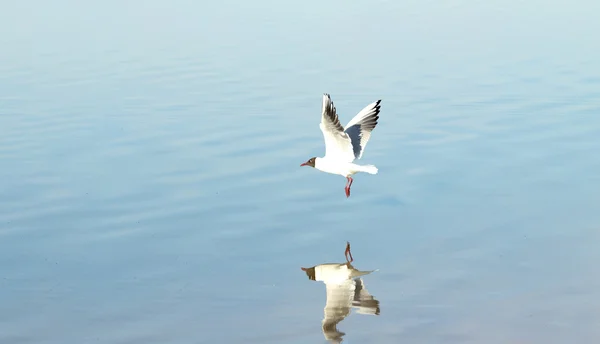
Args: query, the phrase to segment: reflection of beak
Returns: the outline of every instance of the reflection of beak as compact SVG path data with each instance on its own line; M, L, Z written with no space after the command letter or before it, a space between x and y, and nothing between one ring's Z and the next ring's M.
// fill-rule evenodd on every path
M309 164L306 162L304 163L303 163L299 166L305 166Z

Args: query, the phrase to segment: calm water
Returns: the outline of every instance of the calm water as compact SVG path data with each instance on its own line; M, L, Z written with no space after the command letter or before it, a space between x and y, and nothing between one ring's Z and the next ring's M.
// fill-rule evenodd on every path
M352 313L337 326L349 343L596 343L600 338L600 249L600 58L598 1L529 1L310 1L287 3L265 0L247 2L129 1L77 2L60 0L5 2L0 13L0 343L321 343L325 284L309 280L299 267L344 260L344 244L350 240L357 269L380 269L364 278L365 287L381 303L379 316ZM309 158L325 151L318 125L323 92L330 92L344 124L368 103L382 98L382 115L361 162L378 166L379 175L356 175L349 200L344 195L345 178L298 166Z

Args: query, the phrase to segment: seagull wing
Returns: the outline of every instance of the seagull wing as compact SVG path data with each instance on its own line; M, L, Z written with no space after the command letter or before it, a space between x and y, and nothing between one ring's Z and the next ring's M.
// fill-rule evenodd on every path
M378 123L381 99L368 105L359 112L346 126L344 132L347 134L351 141L353 150L354 158L359 159L361 158L368 140L370 139L371 133Z
M323 94L322 114L320 128L323 133L325 144L325 157L346 162L352 162L355 158L354 150L351 138L344 130L340 122L334 105L329 94Z

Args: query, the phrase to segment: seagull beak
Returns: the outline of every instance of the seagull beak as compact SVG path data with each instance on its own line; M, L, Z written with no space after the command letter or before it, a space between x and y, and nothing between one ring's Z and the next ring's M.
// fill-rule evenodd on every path
M306 161L305 163L303 163L299 166L307 166L308 165Z

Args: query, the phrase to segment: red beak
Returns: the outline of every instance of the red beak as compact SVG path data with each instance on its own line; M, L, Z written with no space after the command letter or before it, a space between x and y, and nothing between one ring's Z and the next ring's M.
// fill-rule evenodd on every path
M306 166L307 164L307 162L303 163L299 166Z

